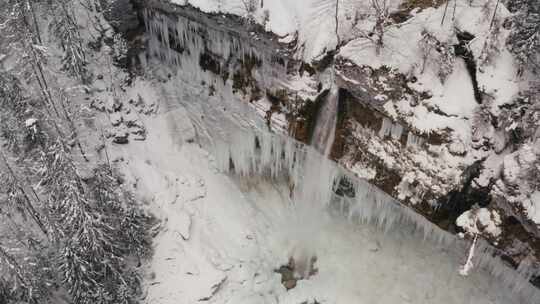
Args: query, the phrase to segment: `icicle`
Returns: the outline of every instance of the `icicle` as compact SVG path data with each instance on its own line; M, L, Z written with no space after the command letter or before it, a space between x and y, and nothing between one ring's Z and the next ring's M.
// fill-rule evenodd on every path
M401 138L403 131L403 127L401 124L397 123L393 125L391 131L391 135L393 139L398 140Z
M395 140L399 140L401 137L403 133L403 127L402 125L398 123L394 123L389 119L385 117L384 116L382 123L381 128L379 132L379 137L383 138L388 136L392 136L390 137Z
M390 135L392 128L392 121L385 117L383 119L381 128L379 132L379 137L383 138L389 135Z
M419 147L424 144L424 140L422 137L418 136L413 133L409 131L407 137L407 147Z
M519 265L517 269L517 271L520 275L528 280L532 280L531 279L540 275L540 270L539 265L534 265L532 261L534 258L530 257L532 256L528 256L522 260Z
M472 260L474 256L474 252L475 248L478 237L477 233L476 235L475 233L473 241L470 247L467 259L464 265L463 264L458 273L463 276L468 276L470 272L474 265L473 264Z

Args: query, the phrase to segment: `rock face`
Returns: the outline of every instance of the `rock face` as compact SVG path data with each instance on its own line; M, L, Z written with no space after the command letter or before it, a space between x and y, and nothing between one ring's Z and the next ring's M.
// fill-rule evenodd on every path
M108 22L114 27L117 32L124 33L137 29L140 25L136 10L130 0L100 0L101 5L104 10L104 15Z
M436 52L425 59L426 71L415 71L422 62L409 63L410 74L390 65L363 62L353 41L342 52L330 53L319 61L308 64L294 58L295 41L288 44L279 42L277 37L252 24L247 25L239 17L216 14L205 14L190 6L179 7L155 0L142 3L150 42L145 56L158 58L169 65L177 65L189 70L209 72L220 78L223 83L232 82L233 93L243 101L250 103L274 131L287 133L306 143L311 142L320 109L329 89L322 76L330 66L335 72L334 84L338 87L338 109L335 138L330 150L331 157L451 233L466 232L481 235L499 249L506 260L516 268L526 259L531 269L539 269L540 249L538 228L527 216L538 211L521 209L516 201L537 200L533 190L517 184L536 166L537 153L504 153L510 144L501 134L514 129L494 117L493 111L499 107L489 105L493 98L479 91L491 89L485 79L491 77L476 64L481 57L477 50L464 48L472 35L465 30L454 32L451 28L443 39L435 37ZM203 82L211 96L219 93L215 84ZM412 32L417 31L422 43L429 37L419 29L407 28ZM400 27L394 27L391 39L400 37ZM400 41L387 41L390 50L405 46L392 44ZM464 93L451 100L449 92ZM431 68L434 79L425 79ZM411 54L422 51L412 48ZM283 284L294 285L287 280ZM345 185L340 191L347 192Z

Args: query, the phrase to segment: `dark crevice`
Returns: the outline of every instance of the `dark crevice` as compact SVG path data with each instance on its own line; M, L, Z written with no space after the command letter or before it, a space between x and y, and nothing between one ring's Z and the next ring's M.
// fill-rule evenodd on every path
M347 107L346 99L344 98L346 90L340 88L338 91L338 98L336 124L334 140L330 155L331 159L339 159L343 156L345 148L345 136L344 131L346 127Z
M439 207L435 212L432 217L437 224L442 227L453 233L460 232L460 230L455 223L458 217L465 212L471 209L473 205L477 204L481 207L485 207L489 205L491 201L491 196L488 189L472 187L473 180L479 176L483 167L483 159L475 162L464 171L462 175L463 182L461 188L450 192L439 200Z
M303 110L308 115L301 115L306 118L306 124L308 133L308 137L307 139L309 143L313 139L313 135L315 130L315 127L317 122L317 118L319 115L322 107L329 94L330 91L327 89L320 93L314 102L308 102Z
M469 42L473 40L476 37L470 33L465 31L461 31L456 29L456 33L459 43L454 46L454 50L456 55L464 60L466 67L471 78L472 83L474 92L474 97L478 104L482 104L483 100L483 93L479 87L477 76L477 64L475 60L474 55L468 46Z

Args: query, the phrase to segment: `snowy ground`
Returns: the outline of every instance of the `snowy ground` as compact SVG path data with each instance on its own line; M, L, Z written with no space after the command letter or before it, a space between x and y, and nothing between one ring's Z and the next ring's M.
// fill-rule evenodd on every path
M491 278L475 271L468 277L458 276L458 268L464 257L458 257L412 237L406 230L386 234L370 226L352 225L338 217L308 209L292 208L286 191L282 187L257 178L241 180L221 174L215 169L213 157L192 141L196 133L190 121L190 114L181 107L169 108L162 103L159 115L146 119L145 124L149 133L146 141L134 142L126 146L115 146L111 149L112 159L119 159L127 180L162 222L162 226L155 240L155 255L150 263L145 286L145 303L195 303L203 301L214 303L315 303L389 303L522 303ZM298 261L310 259L313 254L317 257L316 267L318 272L289 291L281 284L281 275L274 271L294 256Z

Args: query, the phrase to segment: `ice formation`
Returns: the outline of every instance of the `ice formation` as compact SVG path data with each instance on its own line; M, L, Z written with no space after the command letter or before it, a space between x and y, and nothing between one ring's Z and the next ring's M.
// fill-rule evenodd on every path
M146 56L157 58L171 67L177 68L190 75L193 81L203 81L211 83L216 79L226 82L227 78L233 76L236 66L246 63L255 65L263 69L258 73L254 75L261 84L267 87L273 85L269 82L275 78L268 75L277 76L285 73L286 61L279 64L270 64L278 62L276 55L269 50L273 47L262 48L251 44L249 37L243 37L240 33L209 27L187 16L177 16L167 15L151 9L145 9L143 13L148 39L146 55L140 56L141 64L147 64ZM210 73L205 73L206 69L212 69L215 75L209 80ZM201 69L201 65L207 66Z
M469 250L469 252L466 263L462 266L459 272L461 276L468 276L470 272L474 265L472 261L472 260L474 256L474 252L478 238L478 237L477 233L476 235L475 233L473 241Z
M394 123L389 119L385 117L383 119L381 128L379 132L379 136L382 137L391 136L393 140L398 140L401 138L403 131L403 127L402 125L398 123Z
M198 140L204 135L214 152L216 167L224 173L235 174L245 178L262 177L287 185L292 202L299 208L308 209L313 208L324 209L334 214L342 215L352 223L364 223L371 224L386 232L395 230L406 231L460 256L467 252L468 244L436 226L415 211L404 206L380 189L323 156L319 151L326 153L327 149L318 150L288 137L253 129L255 119L246 112L230 93L226 93L230 88L216 80L219 76L212 76L201 69L200 64L201 54L210 53L220 58L220 69L232 71L233 66L225 66L224 62L233 63L236 59L248 56L255 56L264 62L268 56L239 38L216 29L208 28L186 18L177 19L146 10L145 17L149 37L148 58L156 58L179 71L179 79L190 82L183 90L199 90L197 84L205 81L224 86L217 90L224 95L214 98L206 96L197 102L180 98L176 101L186 106L186 110L192 112L191 116L197 132ZM476 267L485 269L529 302L539 297L538 291L527 282L536 273L525 271L525 265L515 272L497 257L497 252L483 240L478 240L476 244L474 263ZM401 138L404 130L401 125L384 118L379 135L383 137L390 136L397 141ZM407 145L420 145L422 140L409 132ZM338 191L343 183L350 185L349 191ZM227 114L223 115L220 108L227 106ZM269 64L262 63L263 70ZM267 83L272 77L265 78Z
M407 137L407 147L417 147L422 146L424 142L424 138L421 137L409 131Z

